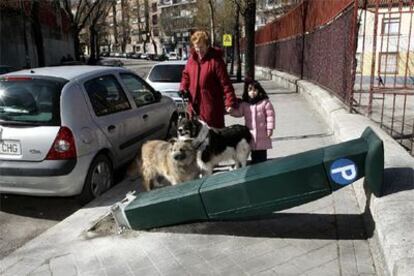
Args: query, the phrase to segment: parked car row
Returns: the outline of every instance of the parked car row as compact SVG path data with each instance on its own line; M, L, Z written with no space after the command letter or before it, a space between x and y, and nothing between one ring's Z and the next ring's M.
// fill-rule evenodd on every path
M96 66L56 66L17 71L0 76L0 193L8 193L47 196L66 196L79 195L81 202L88 202L112 186L114 171L135 158L142 143L149 139L162 139L173 131L178 116L175 104L171 98L163 96L146 82L134 73L124 68Z
M112 57L125 58L140 59L153 60L158 61L173 60L177 60L186 59L185 57L181 57L178 53L174 52L171 52L167 54L159 54L145 53L125 52L127 53L114 52L108 53L110 52L102 52L101 55L103 57Z

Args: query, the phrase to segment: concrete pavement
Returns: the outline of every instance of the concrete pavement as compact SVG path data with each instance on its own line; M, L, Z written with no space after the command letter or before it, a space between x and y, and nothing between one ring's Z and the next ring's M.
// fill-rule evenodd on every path
M120 235L114 234L113 222L107 217L106 221L101 221L108 213L111 205L124 197L126 192L135 189L141 191L140 180L130 177L96 200L39 236L0 261L0 275L7 275L379 275L384 274L384 270L378 270L368 239L373 236L374 230L364 226L365 211L360 211L358 200L354 188L349 186L329 196L301 206L276 213L271 217L255 220L195 223L155 229L148 231L128 231ZM268 92L276 110L276 128L273 139L273 149L268 152L269 158L277 158L336 143L334 133L329 123L307 99L290 88L286 89L279 87L273 81L264 81L263 85ZM242 122L241 119L226 117L227 124ZM241 85L235 84L239 94ZM94 231L87 231L94 227Z
M310 102L325 120L334 134L335 139L339 142L357 138L368 125L374 130L384 142L384 161L385 165L384 176L384 196L380 198L373 196L365 189L363 179L352 185L357 196L359 208L364 215L364 221L367 228L373 230L373 236L369 240L370 246L375 256L377 271L381 271L386 275L414 275L414 231L414 206L413 202L414 194L414 158L403 148L377 125L367 118L357 114L350 114L345 106L334 96L327 91L316 85L280 71L257 67L257 74L265 78L272 80L280 86L294 88Z

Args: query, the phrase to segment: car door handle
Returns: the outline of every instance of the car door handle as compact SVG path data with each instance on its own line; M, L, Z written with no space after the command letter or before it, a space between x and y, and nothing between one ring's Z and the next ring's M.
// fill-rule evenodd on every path
M144 120L148 118L148 114L144 114L142 117Z
M114 125L111 125L107 127L107 130L110 132L114 132L116 128Z

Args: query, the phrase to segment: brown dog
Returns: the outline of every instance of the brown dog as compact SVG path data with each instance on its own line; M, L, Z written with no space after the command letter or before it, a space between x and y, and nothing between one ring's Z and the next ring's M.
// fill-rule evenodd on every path
M196 149L193 147L191 139L185 140L180 140L172 139L169 141L154 140L146 142L142 147L141 162L141 171L143 178L143 184L146 191L153 189L158 184L157 179L158 176L162 176L173 185L198 178L200 172L196 160Z

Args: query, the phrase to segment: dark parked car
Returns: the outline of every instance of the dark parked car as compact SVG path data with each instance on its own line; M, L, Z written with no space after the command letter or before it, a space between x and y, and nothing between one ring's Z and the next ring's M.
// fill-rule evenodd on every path
M15 71L17 70L13 67L5 65L0 65L0 75Z
M162 55L156 55L154 60L160 61L164 61L168 59L168 57L164 54L160 54Z
M139 59L141 57L141 53L134 53L133 55L132 53L132 58L137 59Z
M122 61L118 59L102 59L98 61L97 60L97 65L108 66L118 67L122 67L124 65Z

